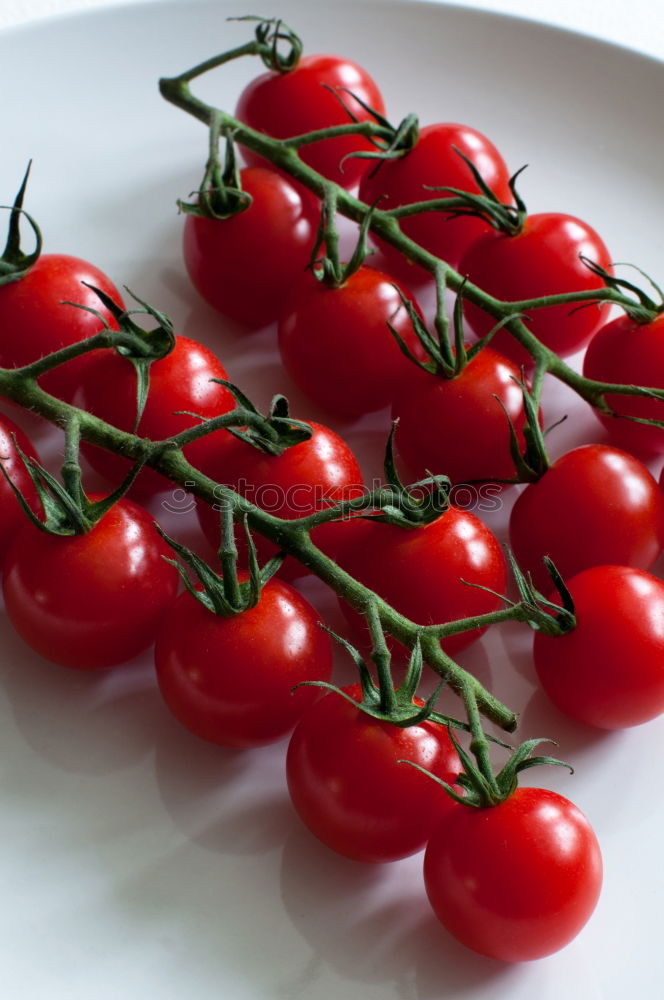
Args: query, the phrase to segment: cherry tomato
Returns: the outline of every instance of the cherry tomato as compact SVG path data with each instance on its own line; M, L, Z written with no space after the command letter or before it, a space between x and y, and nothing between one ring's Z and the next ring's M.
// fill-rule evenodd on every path
M482 587L501 594L505 592L506 574L504 558L499 544L492 532L473 513L452 507L428 525L405 528L368 518L356 526L350 544L340 546L337 558L342 567L392 605L396 610L419 624L439 624L494 611L502 606L500 600ZM340 603L358 643L364 647L368 642L368 632L363 618L345 603ZM451 655L465 647L481 636L481 630L475 629L447 638L441 645Z
M4 471L21 493L32 510L36 512L40 509L37 493L31 478L17 451L17 445L26 456L34 459L38 458L36 451L26 434L7 416L0 414L0 458ZM17 532L26 520L26 516L5 476L0 474L0 566L4 559L9 547Z
M603 382L663 389L664 385L664 313L645 325L638 323L625 314L604 325L591 340L584 359L583 374L588 378ZM607 417L597 413L599 419L609 431L613 441L620 446L648 457L664 453L664 429L630 420ZM617 414L660 420L664 419L664 405L655 399L609 394L606 400Z
M521 787L499 805L483 808L460 806L448 812L432 835L425 853L424 874L426 890L435 913L450 933L461 943L479 953L501 961L514 962L538 959L561 949L579 933L594 911L602 885L602 858L596 835L584 814L566 798L546 789Z
M275 742L291 730L301 715L320 695L320 688L313 686L294 687L306 681L329 681L332 668L331 639L319 626L317 612L295 589L285 582L272 578L263 589L257 606L234 617L223 617L208 610L186 590L181 594L160 630L155 647L155 659L159 688L170 711L187 728L201 738L226 747L252 747Z
M447 193L434 188L452 187L474 193L480 191L467 165L455 151L455 147L469 159L501 201L507 203L513 201L509 186L510 173L499 152L487 137L469 126L453 123L438 123L421 128L415 148L399 158L382 162L377 169L372 161L361 179L358 197L368 204L377 203L379 209L388 210L404 205L448 197ZM480 219L467 216L454 218L443 212L429 211L402 219L400 223L403 233L426 249L452 266L456 266L467 247L482 234L489 231L489 225ZM389 244L378 241L389 270L403 280L417 282L426 279L426 272L411 263Z
M279 347L284 366L295 383L313 401L332 414L342 417L354 418L389 405L403 378L409 377L413 365L401 351L388 326L389 321L416 356L423 354L409 317L391 277L368 266L363 266L338 287L330 287L310 274L294 289L292 298L278 325Z
M510 433L507 413L524 446L522 432L525 422L522 391L519 385L521 373L514 364L489 348L483 348L456 377L448 379L419 370L405 383L393 402L392 416L399 420L394 441L411 481L417 481L432 473L449 476L453 483L509 479L516 475L510 451Z
M117 324L94 291L86 286L84 282L99 288L122 307L122 298L113 283L98 269L84 260L63 254L43 254L23 277L0 287L0 366L10 368L23 366L57 350L85 339L101 331L103 327L98 316L88 310L93 309L105 319L111 329L117 329ZM39 382L45 390L69 402L83 378L91 355L86 355L43 375ZM88 307L82 309L68 303Z
M660 715L664 709L664 583L645 571L630 567L605 565L589 568L566 582L575 605L576 627L562 636L554 638L536 632L534 646L534 660L541 685L556 706L572 719L603 729L619 729L638 725Z
M350 124L352 120L342 106L339 97L359 122L375 120L359 101L383 115L385 110L382 97L377 86L365 70L350 60L331 55L311 55L300 59L295 69L285 73L270 71L254 79L241 94L235 113L236 118L253 129L279 139L291 137L331 126ZM300 151L303 161L326 177L347 188L353 187L364 169L366 161L356 158L344 159L354 152L375 150L366 138L350 135L321 141L303 146ZM244 148L243 153L249 165L264 161L250 150Z
M605 287L602 281L580 259L583 255L607 271L611 271L611 259L601 237L587 224L574 216L558 213L541 213L528 216L521 232L514 236L495 231L488 232L470 245L459 264L460 272L485 291L501 300L518 301L560 293L591 291ZM592 305L578 309L567 304L526 311L528 327L543 343L562 357L569 356L584 347L604 320L608 307ZM520 365L532 366L532 358L506 330L500 329L490 345ZM479 338L495 326L495 318L468 301L465 310L466 319Z
M355 860L369 862L388 862L413 854L423 847L437 823L454 804L434 781L401 761L413 761L452 785L460 772L460 762L445 728L430 720L414 726L403 727L367 716L336 692L331 692L307 710L293 732L287 753L287 779L291 800L302 820L315 836L334 851ZM356 701L361 699L360 686L356 685L342 689Z
M206 453L201 459L200 467L210 478L234 489L253 503L277 517L289 519L305 516L333 503L361 496L364 491L361 471L352 450L341 437L323 425L308 420L313 432L312 437L287 449L277 456L266 454L248 443L228 433L212 434L206 443ZM333 558L349 527L347 520L318 526L312 533L312 540ZM212 546L218 548L220 541L220 513L213 506L200 502L197 506L197 514L204 533ZM260 561L265 561L278 552L277 545L256 534L254 540ZM291 580L305 573L307 569L294 559L288 558L281 568L280 575ZM241 563L246 565L247 551L244 533L236 530L236 539Z
M251 327L263 326L275 320L283 308L292 285L306 269L312 251L317 222L311 210L311 204L287 178L264 167L251 167L240 171L241 187L253 200L248 208L226 219L211 219L187 214L183 234L183 255L188 274L196 290L215 310L239 323Z
M13 626L28 645L46 659L64 666L84 670L111 667L129 660L149 647L154 640L161 621L177 596L178 572L164 560L173 553L156 531L153 516L133 501L122 499L86 534L73 536L47 535L29 521L23 526L9 550L5 564L3 586L7 613Z
M229 380L226 371L215 355L202 345L186 337L178 336L172 353L151 365L149 394L138 429L138 435L155 440L164 439L200 422L183 411L211 418L233 409L235 404L231 393L212 379ZM136 412L136 371L131 362L114 351L107 351L94 358L88 369L86 379L76 398L77 405L124 431L132 431ZM116 484L122 481L130 467L130 461L84 442L82 451L94 469ZM154 470L144 467L135 485L137 494L148 496L168 489L170 482ZM185 447L185 456L195 465L208 446L203 438Z
M650 569L664 548L664 498L652 474L640 461L627 453L605 445L587 445L572 450L556 461L540 480L527 486L517 499L512 509L509 531L512 549L521 568L530 571L536 584L541 588L551 589L551 580L542 562L544 556L549 555L564 579L591 566L611 563Z

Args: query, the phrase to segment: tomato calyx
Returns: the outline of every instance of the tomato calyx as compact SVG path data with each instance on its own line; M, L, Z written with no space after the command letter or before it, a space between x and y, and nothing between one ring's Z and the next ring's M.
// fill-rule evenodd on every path
M267 69L282 73L288 72L296 68L303 50L302 41L293 29L279 18L266 18L253 15L226 18L228 21L249 22L256 22L255 36L256 53L259 55ZM285 47L285 51L281 51L281 46Z
M190 197L196 196L195 201L187 202L181 199L177 201L178 209L184 214L221 221L227 220L247 210L253 202L252 196L242 189L240 172L236 157L232 131L225 133L225 150L223 168L219 156L219 147L222 131L222 116L215 112L211 117L209 131L209 153L202 182L198 190L191 193Z
M560 604L548 599L534 586L531 576L521 570L512 553L508 551L508 557L520 599L520 604L523 618L533 630L552 636L559 636L565 634L575 628L576 620L574 603L568 587L551 559L545 555L543 562L560 599Z
M16 442L16 449L34 486L42 511L42 516L36 514L20 490L9 476L1 461L0 468L25 514L38 529L49 535L64 536L83 535L90 531L101 519L129 490L144 464L141 460L135 464L118 488L102 499L90 500L83 489L81 468L78 459L80 440L80 430L78 418L75 414L68 419L65 430L65 460L61 470L62 483L44 468L37 460L25 454Z
M431 475L424 479L409 485L404 485L397 471L394 450L394 440L399 418L393 421L386 446L384 460L384 473L386 484L379 492L379 507L365 516L407 529L431 523L436 520L450 508L451 479L443 475Z
M177 570L189 593L211 613L225 617L233 617L256 606L259 601L263 587L277 573L285 558L285 553L279 553L266 562L263 566L259 566L255 545L248 526L246 515L242 517L242 527L246 535L248 555L248 577L241 580L237 568L238 552L234 536L235 524L231 505L221 502L219 506L221 522L221 543L219 554L222 571L219 575L201 558L189 549L166 534L156 522L155 528L163 539L180 559L165 559ZM197 583L192 581L190 569Z
M373 216L373 206L363 217L354 249L348 261L342 263L339 253L339 233L336 226L337 204L337 187L328 186L321 207L320 219L310 259L309 269L316 279L330 288L339 288L364 265L368 252L368 236Z
M288 399L281 394L276 394L271 400L267 414L262 415L251 400L234 384L220 379L213 379L217 383L222 385L230 391L242 412L252 415L252 423L245 427L228 427L230 433L268 455L279 456L288 449L310 439L314 433L310 424L290 416Z
M33 218L22 207L32 161L30 161L23 178L21 185L13 203L9 208L10 216L7 239L0 261L0 286L20 279L36 262L41 254L42 244L42 235L39 227ZM21 249L20 222L22 217L26 219L31 227L35 238L35 247L31 253L26 253Z
M477 168L462 151L455 147L455 151L466 164L480 190L479 194L449 186L430 188L430 190L439 190L451 195L456 199L454 207L450 206L448 214L450 218L469 216L480 218L496 230L510 236L517 236L522 230L528 214L527 208L517 189L517 181L521 173L526 169L527 165L522 166L509 179L508 186L514 200L514 204L503 203L485 181Z
M595 262L582 255L581 260L591 272L601 278L606 287L614 290L621 294L627 292L634 296L634 300L623 296L620 305L628 316L636 323L645 325L652 322L656 317L664 313L664 290L646 273L640 268L633 264L622 265L633 268L647 281L654 290L659 301L657 301L636 284L612 274ZM618 267L618 263L611 266Z
M383 162L402 157L416 146L419 136L419 118L413 113L407 114L396 127L384 116L361 100L358 96L349 91L345 91L375 119L376 123L385 130L384 136L370 136L369 140L376 150L361 150L347 154L342 161L342 165L346 160L352 158L378 161L368 175L374 176ZM352 120L359 125L359 118L342 102L344 109Z

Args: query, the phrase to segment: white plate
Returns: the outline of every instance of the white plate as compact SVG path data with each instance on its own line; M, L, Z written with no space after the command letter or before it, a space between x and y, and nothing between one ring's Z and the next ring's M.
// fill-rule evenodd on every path
M0 937L3 943L2 995L27 1000L141 1000L148 992L165 1000L285 1000L446 998L544 1000L656 996L664 974L660 908L664 885L660 846L663 814L659 773L664 721L605 738L563 720L535 689L528 659L529 635L512 627L487 638L463 659L523 716L523 736L552 735L577 771L528 775L569 795L589 814L603 845L607 877L601 903L589 926L571 946L554 957L525 966L505 967L466 952L450 940L430 915L420 884L421 856L385 868L368 868L332 857L302 830L287 801L282 772L284 746L245 755L221 752L192 738L168 717L155 692L149 657L106 677L81 677L42 663L24 648L1 620L0 752L3 813L0 846ZM180 331L214 342L234 379L255 389L262 404L273 391L291 388L277 365L268 334L241 341L194 296L182 273L176 200L199 182L207 141L203 127L160 100L156 82L244 39L246 28L226 24L226 15L254 12L254 3L186 0L71 17L0 35L0 201L11 201L29 156L35 161L27 205L43 226L47 248L83 255L171 315ZM633 261L657 276L662 259L660 117L664 83L663 65L599 42L521 21L430 4L360 0L332 5L282 0L275 11L302 33L308 51L335 50L361 61L381 83L393 119L415 108L424 122L458 119L491 135L513 168L530 163L521 187L532 210L565 210L584 217L602 232L616 259ZM250 62L228 66L202 85L203 92L231 110L240 86L259 69ZM347 431L373 475L386 427L384 414ZM599 433L593 419L582 417L559 431L556 448ZM308 588L326 610L334 606L318 588ZM59 440L42 436L41 444L57 452ZM183 529L189 522L183 513L172 518Z

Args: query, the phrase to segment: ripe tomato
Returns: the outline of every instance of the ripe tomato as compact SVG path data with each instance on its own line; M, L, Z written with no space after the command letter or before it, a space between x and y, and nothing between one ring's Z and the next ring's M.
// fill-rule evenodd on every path
M261 508L278 517L289 519L305 516L333 503L361 496L364 491L361 471L352 450L341 437L323 425L309 421L313 431L311 438L288 448L277 456L266 454L248 443L226 432L211 435L206 444L206 452L201 458L200 469L215 481L231 487ZM348 526L344 521L319 526L312 533L312 540L333 558ZM199 501L197 511L202 530L215 550L220 544L220 513L209 505ZM278 552L277 546L257 534L254 538L259 560L265 561ZM307 572L295 559L288 558L281 568L280 575L291 580ZM241 563L246 565L247 551L244 533L236 530L236 539Z
M520 234L510 235L492 230L470 245L459 264L460 272L485 291L501 300L516 301L551 295L604 288L603 281L580 260L583 255L607 271L611 271L611 258L599 235L586 223L577 218L559 213L541 213L528 216ZM543 343L562 357L569 356L584 347L603 321L609 307L605 305L574 309L569 305L557 305L527 312L527 326ZM530 367L533 358L502 328L493 338L491 346L522 366ZM487 334L495 324L495 319L477 306L467 302L465 310L466 319L479 338Z
M428 525L406 528L367 518L355 527L350 543L340 547L337 558L341 566L391 604L396 610L419 624L440 624L497 610L502 605L499 599L480 586L501 594L505 592L506 580L505 561L498 541L486 525L470 512L452 507ZM359 645L366 646L369 637L364 619L344 602L340 603ZM481 631L476 629L447 638L442 645L452 655L479 638Z
M534 660L541 685L556 706L571 718L602 729L618 729L637 725L659 716L664 710L664 583L645 571L630 567L605 565L587 569L566 582L575 605L576 627L562 636L554 638L536 632L534 644Z
M98 317L87 309L94 309L104 317L111 329L118 329L115 320L92 289L86 287L83 281L99 288L122 307L122 298L110 279L94 266L78 258L62 254L43 254L23 277L0 287L0 366L8 368L20 367L54 351L85 339L101 331L103 327ZM70 402L85 372L90 355L73 360L42 377L39 382L45 390ZM88 308L80 309L66 303L75 303Z
M509 203L512 199L509 183L510 175L502 156L488 138L469 126L453 123L438 123L421 128L415 148L399 158L382 162L377 169L372 161L361 179L358 197L368 204L378 203L379 209L388 210L404 205L448 197L448 193L431 188L452 187L475 193L479 190L467 165L454 149L459 149L479 171L485 181L502 202ZM489 230L489 225L480 219L467 216L451 218L444 212L431 211L404 218L400 223L402 231L428 251L455 267L468 246L481 235ZM392 246L380 241L379 245L391 272L404 280L417 282L426 279L426 272L410 263Z
M312 205L286 177L264 167L249 167L240 172L241 188L254 199L250 206L238 214L225 219L211 219L187 214L183 234L183 254L187 272L198 293L215 309L239 323L251 327L263 326L275 320L283 308L291 287L308 265L318 222L311 210Z
M517 499L512 509L509 528L511 545L520 568L531 572L536 585L548 592L552 581L541 561L546 554L552 559L564 579L592 566L610 563L648 569L654 564L664 547L664 499L653 476L640 461L627 453L605 445L587 445L572 450L556 461L540 480L527 486Z
M409 376L412 364L401 351L387 324L391 323L415 355L424 356L405 307L391 277L368 266L363 266L338 287L330 287L309 273L294 290L289 306L279 320L278 330L281 359L288 373L300 389L317 404L334 415L352 418L381 409L390 403L403 378Z
M234 617L218 616L206 608L187 591L181 594L160 629L155 648L155 661L159 688L170 711L187 728L201 738L226 747L252 747L275 742L291 730L301 715L320 695L320 688L313 686L295 687L305 681L329 681L332 669L331 639L318 625L318 615L312 606L289 584L273 578L263 588L259 602L256 606Z
M287 753L287 780L292 803L305 824L315 836L334 851L355 860L369 862L388 862L413 854L424 846L436 824L454 804L434 781L401 761L411 761L432 772L449 784L453 784L461 769L457 754L444 727L430 720L407 728L370 717L336 693L330 692L305 713L293 732ZM356 701L361 701L361 688L357 685L342 689Z
M453 483L509 479L516 475L510 451L510 435L508 415L520 437L525 423L522 391L519 385L521 373L515 365L490 348L483 348L456 377L449 379L416 370L393 401L392 416L399 421L395 437L396 447L412 481L417 481L432 473L448 476Z
M231 392L211 379L228 379L225 369L215 355L202 345L186 337L178 336L173 351L151 365L149 394L138 429L138 434L154 440L164 439L198 423L196 419L178 411L190 411L206 418L211 418L233 409L235 405ZM91 361L85 380L76 398L77 405L123 430L132 431L136 410L136 370L129 360L114 351L105 351ZM84 443L82 451L94 469L116 484L122 481L131 466L127 459ZM146 496L168 489L169 482L153 469L145 468L140 472L135 491ZM186 457L195 465L207 446L203 438L188 445L185 450Z
M152 515L131 500L123 499L115 504L87 534L72 536L47 535L29 521L23 526L9 550L5 563L3 586L7 613L12 624L27 644L46 659L64 666L85 670L110 667L125 662L149 647L154 640L161 620L174 601L178 587L178 572L163 559L173 553L156 531Z
M602 858L596 835L584 814L566 798L547 789L521 787L499 805L479 809L460 805L447 813L431 837L425 853L424 874L426 890L434 911L447 930L464 945L484 955L506 962L533 960L554 953L574 938L588 921L598 901L602 882Z
M635 385L653 388L664 388L664 314L658 316L648 324L640 324L625 314L602 326L591 340L584 359L583 373L587 378L610 383ZM648 457L664 453L664 429L629 420L606 417L598 413L598 417L610 433L613 441L620 446ZM653 399L608 394L607 401L617 414L660 420L664 419L664 403Z
M235 112L236 118L253 129L279 139L287 138L323 128L351 124L351 119L339 101L339 97L360 122L375 120L358 101L384 115L384 103L378 87L365 70L350 60L330 55L311 55L300 59L295 69L285 73L270 71L255 78L241 94ZM300 147L303 161L326 177L347 188L355 184L365 167L365 160L354 158L343 160L351 153L375 149L368 140L358 136L349 136L323 140ZM262 158L245 148L243 153L248 164L262 163Z

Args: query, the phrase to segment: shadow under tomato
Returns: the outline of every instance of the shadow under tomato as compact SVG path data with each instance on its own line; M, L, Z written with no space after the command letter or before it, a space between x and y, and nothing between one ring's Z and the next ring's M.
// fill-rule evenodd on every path
M53 766L67 772L84 775L105 775L134 766L151 751L157 712L153 674L144 657L139 657L127 664L108 671L86 671L72 670L46 661L31 650L17 634L4 611L0 617L0 640L3 649L0 676L18 730L29 746Z
M455 997L501 975L505 966L471 953L456 943L444 930L434 916L427 901L421 875L422 853L392 864L372 865L351 861L336 855L300 827L287 840L282 857L281 889L284 905L289 918L317 955L340 975L365 984L389 984L391 995L407 997Z

